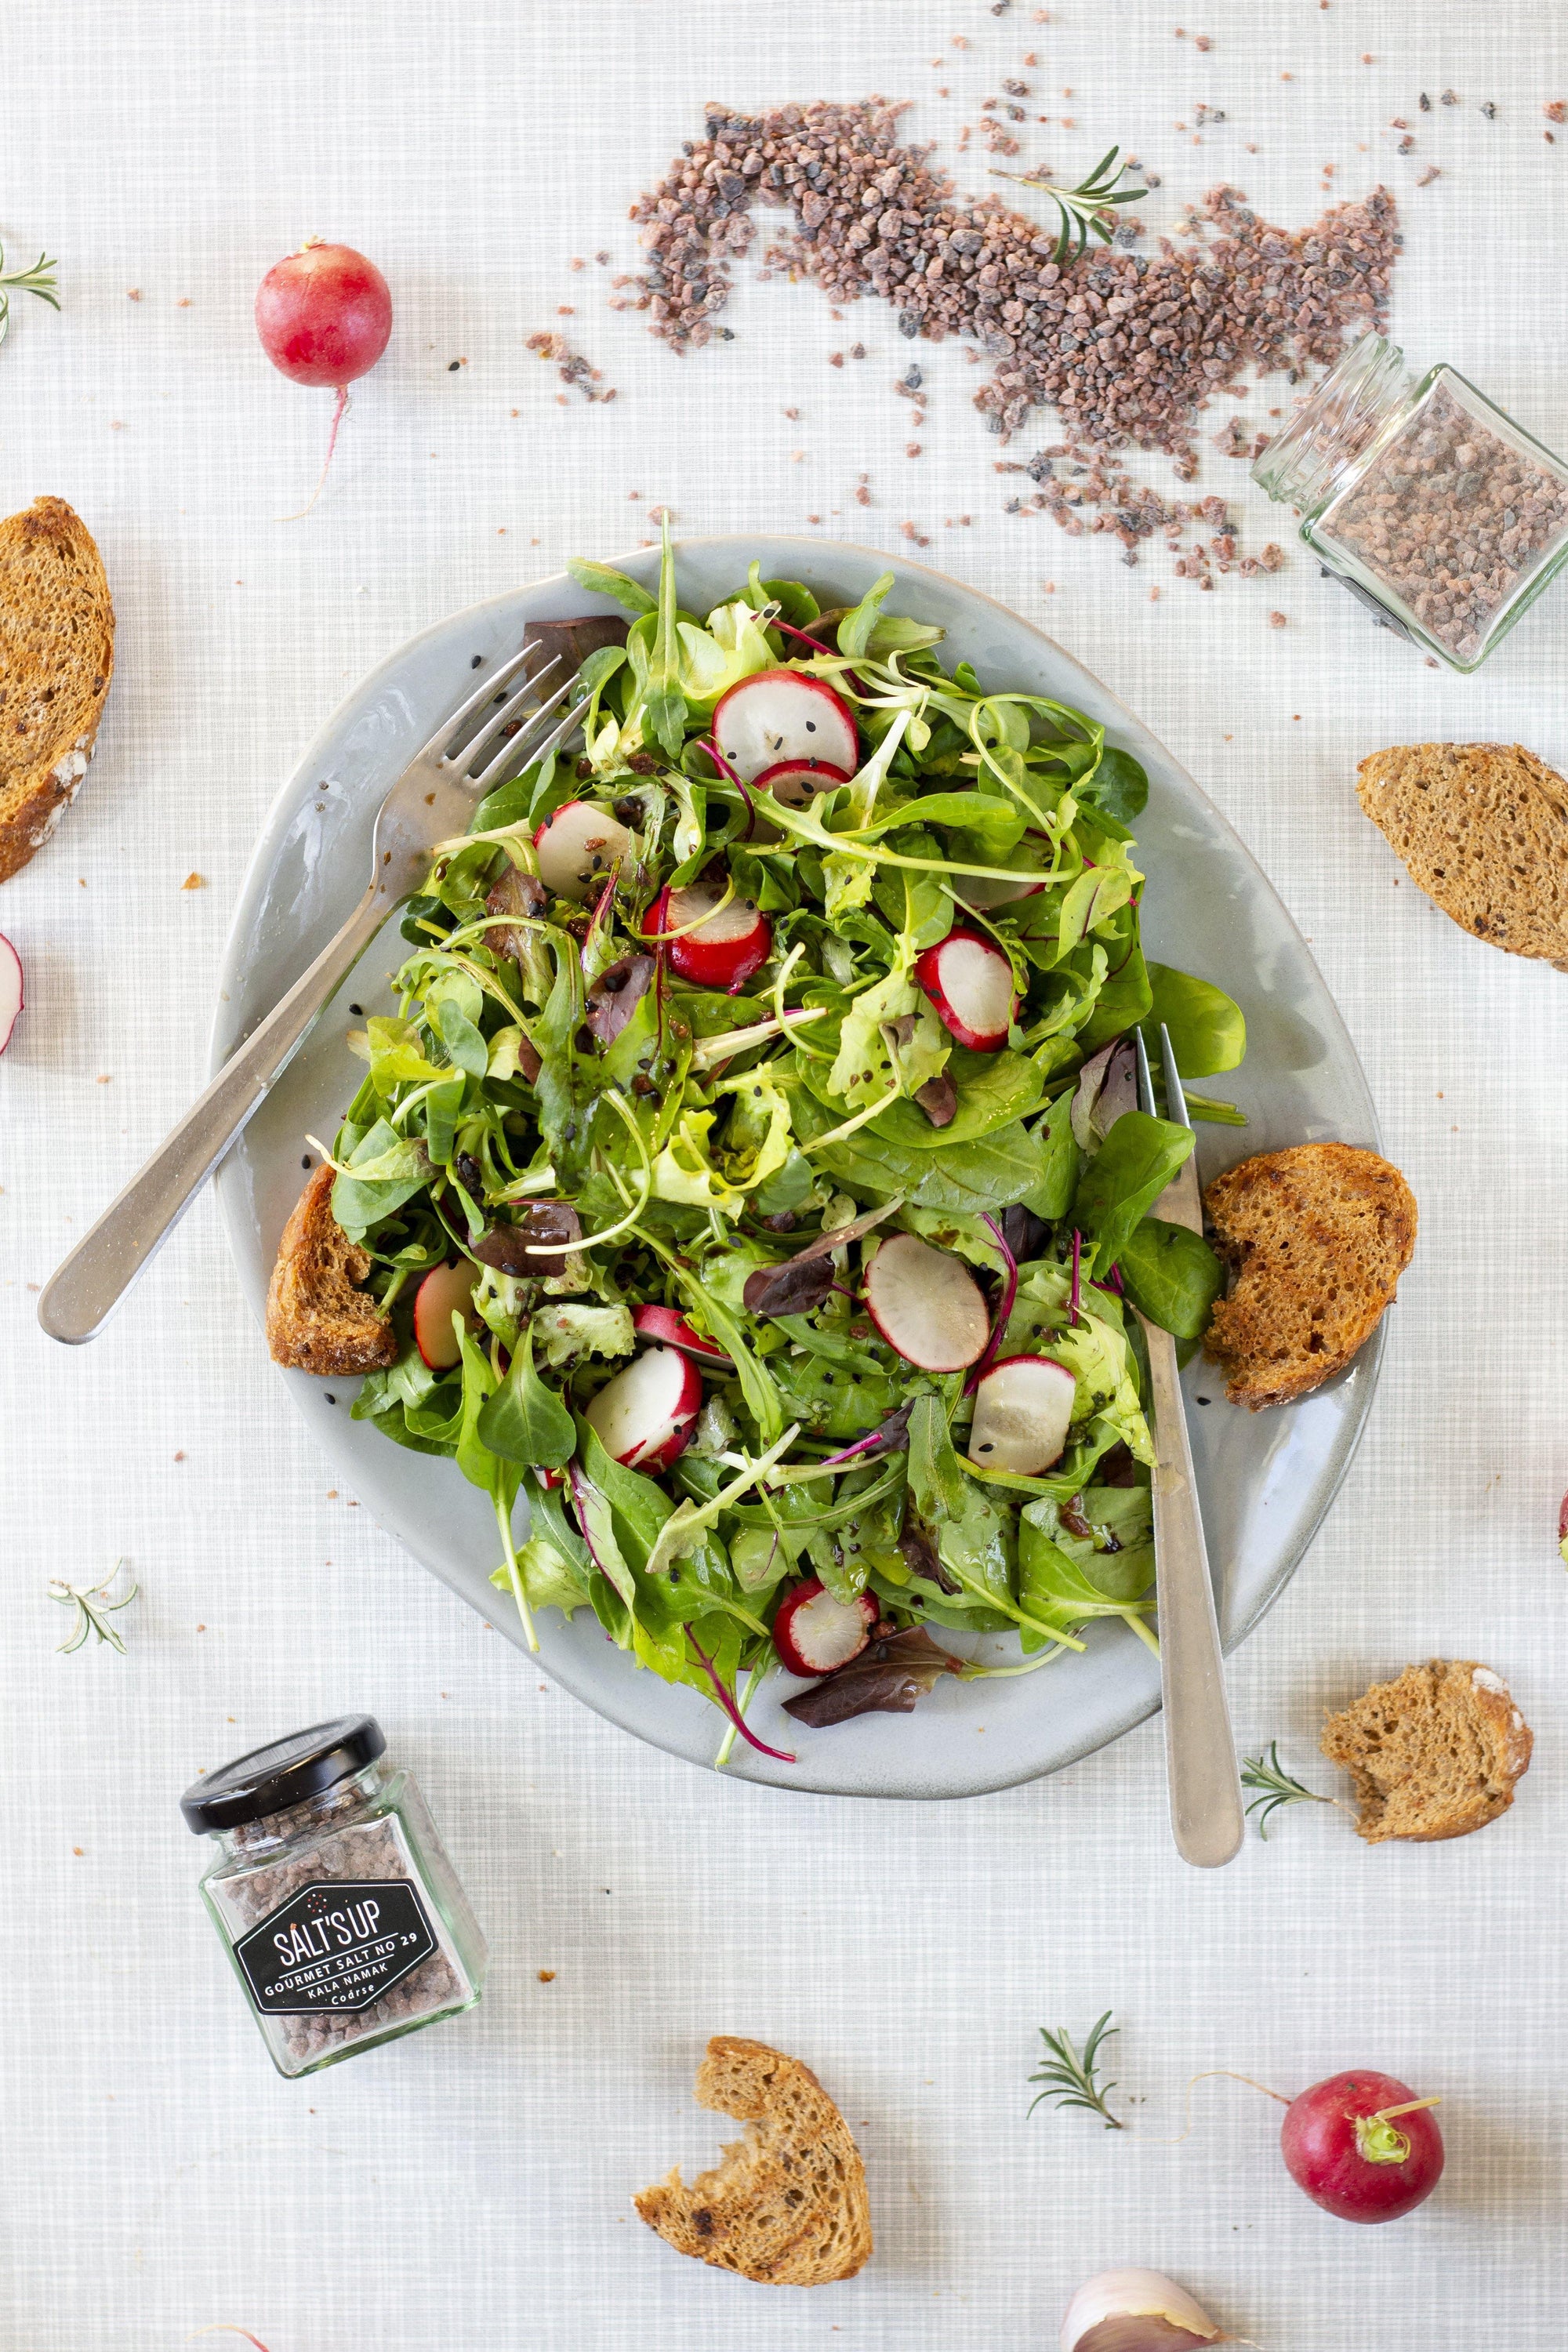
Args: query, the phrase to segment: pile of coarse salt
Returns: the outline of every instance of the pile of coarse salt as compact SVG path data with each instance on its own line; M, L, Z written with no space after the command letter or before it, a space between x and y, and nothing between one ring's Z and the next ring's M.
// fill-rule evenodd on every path
M1129 446L1169 453L1183 482L1195 478L1197 415L1219 394L1243 396L1242 370L1287 370L1289 382L1338 358L1347 340L1384 322L1391 268L1400 244L1394 202L1384 189L1333 207L1308 230L1292 234L1262 222L1234 188L1221 187L1191 211L1193 224L1215 232L1208 244L1159 242L1157 256L1134 252L1138 225L1122 220L1115 244L1058 265L1055 233L991 196L963 202L921 148L898 143L899 105L873 98L857 104L788 105L754 117L710 107L704 138L686 143L658 188L632 207L650 258L645 272L614 281L677 350L731 335L718 320L730 298L731 266L755 237L754 204L793 209L797 224L765 259L816 281L836 304L876 293L896 305L900 331L910 338L969 337L996 364L974 399L990 429L1007 440L1037 407L1054 408L1071 435L1076 482L1055 478L1056 453L1041 453L1033 506L1071 528L1110 531L1135 561L1138 541L1158 529L1170 540L1195 519L1221 525L1189 575L1210 586L1209 562L1233 569L1234 538L1220 501L1170 502L1134 480L1113 453Z

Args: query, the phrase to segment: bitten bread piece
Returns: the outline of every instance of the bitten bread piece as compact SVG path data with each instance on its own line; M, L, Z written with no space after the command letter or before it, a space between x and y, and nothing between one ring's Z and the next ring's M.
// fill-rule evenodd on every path
M1315 1389L1348 1364L1376 1327L1413 1253L1417 1223L1416 1204L1400 1172L1374 1153L1334 1141L1296 1147L1247 1160L1210 1184L1204 1198L1220 1253L1235 1272L1229 1297L1215 1304L1205 1350L1226 1373L1230 1401L1256 1409L1291 1401Z
M1482 940L1520 956L1547 960L1568 971L1568 782L1520 745L1428 743L1381 751L1360 762L1357 792L1364 811L1384 834L1420 888L1458 924Z
M724 2147L724 2162L687 2188L677 2167L664 2182L636 2196L640 2217L679 2252L760 2283L810 2286L850 2278L861 2269L873 2249L862 2159L838 2111L808 2066L756 2042L716 2035L698 2071L696 2087L700 2103L747 2123L746 2138Z
M369 1255L344 1234L332 1216L330 1203L335 1171L324 1163L313 1172L285 1227L267 1297L267 1336L273 1360L283 1366L321 1375L351 1376L391 1364L398 1348L392 1321L358 1286L372 1269Z
M113 662L114 618L106 576L95 542L73 509L62 499L45 496L26 510L0 522L0 882L20 871L46 840L79 786L92 754Z
M1532 1737L1502 1679L1484 1664L1440 1659L1407 1667L1396 1680L1375 1685L1353 1705L1326 1720L1321 1741L1323 1755L1352 1773L1361 1809L1358 1833L1370 1843L1396 1839L1430 1843L1465 1835L1490 1822L1512 1804L1515 1786L1531 1759Z

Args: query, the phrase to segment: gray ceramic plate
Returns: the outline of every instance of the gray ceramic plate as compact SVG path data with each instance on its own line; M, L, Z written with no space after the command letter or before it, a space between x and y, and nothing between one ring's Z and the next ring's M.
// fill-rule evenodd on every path
M890 608L945 628L944 660L967 659L987 683L1048 694L1091 715L1148 770L1152 797L1139 829L1148 951L1225 986L1246 1009L1249 1041L1245 1067L1224 1083L1248 1116L1247 1129L1200 1129L1203 1176L1252 1152L1319 1138L1377 1145L1375 1113L1350 1039L1302 939L1256 863L1200 790L1141 723L1058 646L1000 604L928 569L853 546L733 537L688 542L679 551L683 602L700 611L744 580L748 565L809 583L824 606L856 601L882 570L897 574ZM374 811L407 759L471 686L474 656L495 662L516 648L528 622L607 609L560 576L444 620L386 661L337 712L277 801L248 872L227 946L212 1051L216 1068L342 922L364 886ZM1091 1628L1089 1649L1033 1675L982 1685L943 1682L911 1717L873 1715L823 1732L797 1727L779 1711L779 1679L761 1694L751 1719L763 1739L798 1753L793 1769L739 1747L730 1770L786 1788L848 1794L938 1798L977 1794L1051 1772L1117 1738L1158 1705L1158 1665L1122 1626ZM1298 1405L1255 1416L1229 1408L1212 1369L1188 1369L1189 1413L1227 1649L1243 1638L1284 1589L1345 1474L1371 1402L1380 1351L1375 1340L1345 1376ZM218 1191L243 1285L259 1321L279 1233L300 1187L304 1135L331 1136L358 1078L343 1043L350 999L372 1012L390 1005L386 977L405 950L391 929L370 950L222 1167ZM496 1548L489 1507L450 1463L402 1451L348 1417L354 1385L284 1373L296 1402L342 1479L414 1556L511 1638L520 1639L510 1604L488 1584ZM542 1664L576 1696L626 1730L695 1762L710 1762L722 1725L708 1703L633 1667L583 1611L571 1624L545 1612ZM652 585L658 556L645 550L622 567ZM1001 1659L1009 1643L991 1640L967 1644Z

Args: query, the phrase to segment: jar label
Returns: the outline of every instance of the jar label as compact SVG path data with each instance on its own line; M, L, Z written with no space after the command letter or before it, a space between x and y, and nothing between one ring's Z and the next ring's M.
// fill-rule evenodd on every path
M374 2004L437 1949L437 1939L416 1886L408 1880L313 1882L300 1889L235 1945L234 1951L257 2010L266 2016L361 2011Z

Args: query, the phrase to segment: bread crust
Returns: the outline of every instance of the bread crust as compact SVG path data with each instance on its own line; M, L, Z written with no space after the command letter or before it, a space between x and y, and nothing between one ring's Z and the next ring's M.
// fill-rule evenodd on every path
M700 2104L746 2122L745 2140L725 2146L723 2164L684 2185L678 2166L663 2182L638 2193L633 2200L640 2217L679 2252L762 2284L810 2286L847 2279L863 2268L873 2244L863 2165L843 2117L809 2067L760 2042L721 2034L711 2039L696 2079Z
M1234 1273L1229 1297L1215 1303L1205 1340L1205 1354L1226 1371L1229 1399L1254 1411L1293 1401L1315 1390L1347 1366L1376 1328L1413 1254L1417 1228L1417 1204L1399 1171L1375 1153L1335 1141L1293 1147L1243 1161L1210 1184L1204 1197L1217 1248Z
M284 1228L268 1288L266 1320L268 1347L275 1363L321 1376L350 1377L391 1364L398 1350L392 1319L358 1286L371 1272L371 1256L339 1228L330 1207L335 1171L325 1162L314 1171Z
M1363 809L1387 838L1415 883L1453 922L1489 945L1568 971L1568 782L1521 745L1425 743L1384 750L1361 761L1356 786Z
M1356 1829L1365 1842L1443 1842L1471 1833L1508 1811L1532 1754L1532 1735L1502 1678L1477 1661L1436 1659L1405 1668L1396 1679L1373 1686L1348 1707L1327 1717L1320 1741L1324 1756L1352 1773L1361 1811Z
M42 496L29 509L0 522L0 882L20 871L47 839L78 789L91 758L113 668L114 615L107 580L97 545L67 501Z

